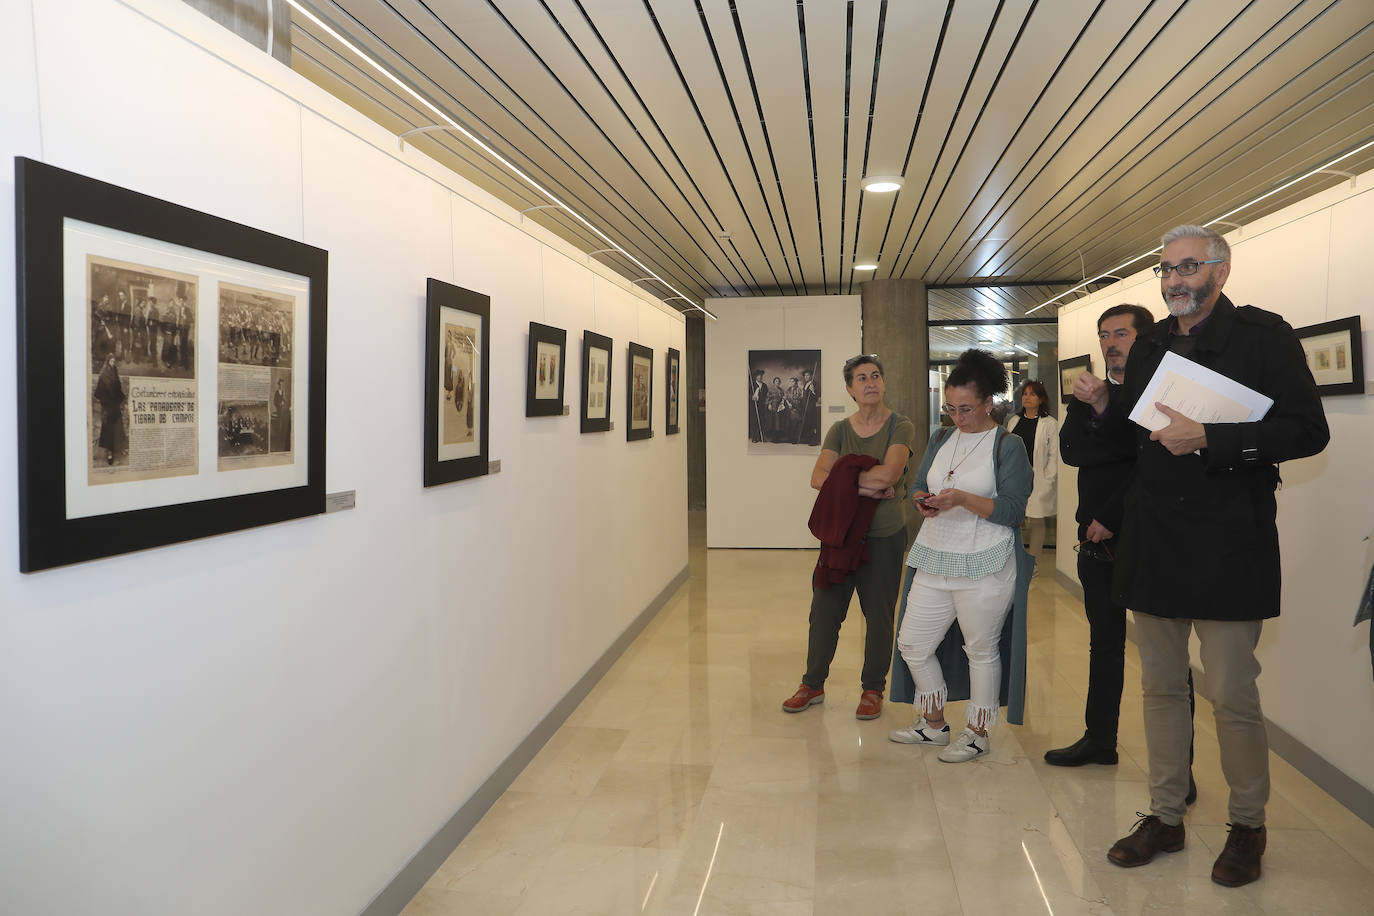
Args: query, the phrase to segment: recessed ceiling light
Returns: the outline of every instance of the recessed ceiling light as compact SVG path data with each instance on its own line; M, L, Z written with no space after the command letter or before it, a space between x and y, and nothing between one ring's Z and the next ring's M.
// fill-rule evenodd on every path
M857 271L871 271L876 270L878 265L875 263L858 263L860 264L855 264L853 269Z
M862 190L878 193L884 193L898 191L903 185L904 181L901 176L865 176L861 181Z
M942 330L950 331L954 331L958 330L958 326L942 326Z

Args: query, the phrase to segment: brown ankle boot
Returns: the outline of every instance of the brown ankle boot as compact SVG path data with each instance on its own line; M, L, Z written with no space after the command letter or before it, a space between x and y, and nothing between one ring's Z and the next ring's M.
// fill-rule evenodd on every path
M1267 833L1265 826L1253 828L1228 823L1230 829L1225 846L1213 866L1212 875L1213 882L1228 887L1239 887L1257 880L1261 875L1261 859L1266 847Z
M1175 852L1184 848L1186 833L1183 825L1166 825L1157 815L1140 815L1132 833L1118 841L1107 854L1110 861L1121 867L1136 867L1149 863L1157 852Z

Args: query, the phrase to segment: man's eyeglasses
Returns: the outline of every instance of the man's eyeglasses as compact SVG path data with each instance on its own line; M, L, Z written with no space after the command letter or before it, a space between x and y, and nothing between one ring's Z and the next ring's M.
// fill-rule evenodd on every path
M976 409L974 406L964 405L955 406L948 404L944 404L942 408L943 412L951 416L967 416Z
M1074 551L1095 561L1106 563L1113 563L1115 558L1108 546L1102 542L1094 542L1086 539L1081 541L1074 547Z
M1221 263L1225 259L1214 259L1202 261L1187 259L1176 265L1163 264L1153 267L1154 274L1158 277L1167 278L1171 273L1175 273L1179 276L1185 277L1194 275L1200 266L1210 264Z

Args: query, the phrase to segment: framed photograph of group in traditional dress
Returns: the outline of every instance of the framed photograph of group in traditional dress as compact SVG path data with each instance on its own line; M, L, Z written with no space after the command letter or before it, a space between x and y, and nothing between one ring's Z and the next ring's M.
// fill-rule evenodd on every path
M1360 315L1321 323L1296 330L1305 354L1306 360L1322 396L1349 394L1364 394L1366 389L1364 372Z
M327 251L25 158L15 160L19 298L18 302L20 569L29 572L324 512Z
M665 434L671 435L679 432L679 406L680 352L673 348L669 348L665 362Z
M821 443L821 351L816 349L780 350L748 350L747 421L748 453L758 455L781 454L815 454Z
M1091 356L1086 355L1058 361L1058 365L1060 377L1060 399L1062 404L1069 404L1073 397L1073 387L1076 380L1080 375L1091 371Z
M424 363L424 393L425 403L423 481L426 487L488 474L489 466L489 387L490 297L430 277L427 281L426 337Z
M562 415L564 406L566 331L530 321L527 367L527 388L526 417Z
M633 342L628 343L626 427L627 440L632 441L650 438L653 434L651 417L652 391L653 350Z
M612 341L609 337L584 329L582 351L582 373L580 427L582 433L605 432L611 429L610 400L612 384Z

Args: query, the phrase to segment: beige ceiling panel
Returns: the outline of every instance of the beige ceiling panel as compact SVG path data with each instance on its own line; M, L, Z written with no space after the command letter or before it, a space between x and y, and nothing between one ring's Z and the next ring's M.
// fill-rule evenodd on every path
M1103 99L1128 72L1133 60L1156 38L1158 31L1187 0L1176 0L1170 3L1153 3L1138 18L1135 4L1115 5L1099 14L1050 92L1057 98L1063 91L1075 92L1075 81L1082 86L1056 125L1039 139L1040 146L1026 158L1018 173L1003 183L1003 189L973 232L963 262L943 269L950 278L1004 275L1017 244L1021 242L1016 235L1056 191L1065 186L1130 119L1132 111L1128 104L1113 104ZM1101 66L1090 76L1079 76L1095 63ZM979 239L998 240L979 245ZM1110 52L1105 61L1099 55Z
M570 25L555 19L539 0L519 0L503 4L502 12L543 65L514 70L532 91L520 93L605 179L610 189L629 199L627 206L639 206L643 215L658 224L670 221L677 224L688 242L678 252L706 272L723 274L739 293L747 289L741 262L716 239L717 220L706 200L715 197L707 184L704 195L698 184L726 182L720 169L688 177L671 157L667 164L657 157L607 90L607 85L622 82L615 71L600 80L562 30ZM544 65L553 72L552 78L544 78ZM703 264L708 261L713 265L709 272ZM630 108L641 108L633 99ZM658 213L645 208L656 206Z
M396 0L396 10L413 17L414 26L426 29L439 52L396 17L381 19L388 38L413 61L427 63L426 73L441 74L439 81L453 96L470 99L469 110L505 143L494 144L574 209L641 258L668 265L700 286L717 287L727 282L718 265L710 261L664 205L647 194L632 204L618 190L641 182L570 101L566 93L537 61L498 76L484 61L513 59L530 53L508 24L489 12L485 18L469 14L459 25L447 24L454 34L440 26L413 0ZM444 56L463 69L441 67ZM591 166L589 157L609 171L608 175ZM470 92L468 81L485 91Z
M1096 119L1087 123L1058 153L1065 165L1037 179L1037 193L1021 203L1035 214L1027 213L1020 243L1006 251L999 272L1035 275L1053 274L1068 252L1079 249L1089 222L1073 218L1082 211L1116 212L1138 200L1140 187L1160 173L1140 165L1155 146L1172 138L1239 73L1224 79L1222 72L1248 53L1261 57L1302 26L1303 16L1280 22L1291 5L1283 0L1259 0L1254 15L1236 16L1245 4L1240 0L1223 0L1211 5L1190 4L1162 28L1158 36L1104 98L1098 111L1105 122L1094 129ZM1207 73L1202 81L1187 78L1190 72ZM1055 253L1047 262L1045 252Z
M745 252L749 261L757 266L761 254L782 255L772 234L759 234L749 214L752 207L756 214L766 208L756 182L740 180L752 174L747 151L730 106L730 98L721 78L700 16L693 5L660 1L656 10L658 21L670 45L675 60L707 131L698 142L702 153L711 157L710 165L693 174L716 218L716 223L707 230L718 245L722 244L717 238L720 232L729 233L730 239L724 244ZM775 282L769 273L749 275L755 290L772 286Z
M1070 32L1068 24L1079 20L1070 15L1064 18L1066 43L1053 43L1038 47L1028 30L1026 37L1037 53L1052 54L1056 69L1037 84L1046 86L1043 93L1027 111L1025 120L971 199L967 212L953 230L950 241L927 273L931 278L959 280L996 273L985 268L1010 237L1009 230L994 231L1013 194L1029 185L1030 176L1054 160L1055 147L1064 141L1127 65L1126 55L1115 53L1119 45L1145 43L1147 22L1133 30L1132 26L1143 18L1136 4L1108 4L1091 17L1084 15L1083 32ZM1008 75L1013 82L1030 77L1015 60ZM1157 4L1148 11L1162 23L1170 8ZM1103 112L1096 121L1108 123L1112 134L1117 128L1111 112Z
M939 204L927 230L930 256L912 261L913 272L934 279L940 275L936 265L956 254L972 228L966 225L963 239L953 236L961 222L967 219L973 202L987 186L1015 137L1023 130L1040 135L1052 127L1057 115L1046 106L1037 106L1037 98L1078 36L1077 27L1093 13L1094 0L1062 0L1051 10L1043 5L1034 8L1003 63L1003 69L964 148L958 154L957 163L939 197Z
M1029 7L1029 0L1009 0L1004 4L988 3L956 4L919 130L917 145L896 209L891 239L898 243L889 260L900 277L924 278L919 268L912 269L915 251L927 246L926 225L942 193L997 74Z
M853 7L853 16L849 50L848 123L839 125L846 164L846 171L842 196L842 230L835 286L844 294L857 293L857 283L871 278L867 273L855 273L852 268L857 258L872 256L855 250L859 226L863 195L858 186L859 173L867 144L867 111L874 70L878 23L881 6L880 2L856 2Z
M366 51L395 70L407 81L442 105L453 103L445 95L464 98L470 103L450 112L476 133L496 140L492 144L523 166L534 178L623 244L644 248L646 261L651 257L702 287L704 279L674 254L674 246L667 243L647 224L636 225L607 203L603 196L548 150L545 143L568 150L549 130L537 135L487 94L494 91L520 107L479 62L443 29L428 29L429 42L391 8L369 3L356 3L350 12L365 28L352 27L355 35ZM420 25L433 19L408 0L397 0L403 11L421 16ZM468 65L465 73L454 69L452 61ZM423 123L433 123L435 118L427 113ZM471 91L474 86L482 86L486 91ZM470 17L462 22L473 28Z
M657 163L669 179L683 189L698 187L706 177L719 170L719 165L691 167L684 162L698 163L711 154L711 150L694 147L678 152L661 133L641 102L642 97L625 81L617 62L607 52L572 0L547 0L581 54L609 89L631 122L629 126L635 135L634 141L620 144L619 148L637 163L641 157L630 151L639 146L645 147L645 161ZM729 254L747 259L747 282L765 285L769 275L760 258L768 253L768 238L758 239L746 229L723 247ZM761 210L761 198L747 196L755 188L744 187L743 204L732 196L700 203L703 210L711 210L722 224L747 226L751 199L757 199ZM595 15L611 15L610 11L602 13L603 4L584 4ZM648 179L653 173L646 167L642 174ZM711 239L718 242L713 228L709 234ZM615 119L622 118L617 109Z
M768 252L768 274L775 278L779 293L802 293L801 280L783 215L782 196L774 169L768 159L768 144L764 142L763 126L759 122L749 75L735 32L735 22L726 0L701 0L702 11L720 57L720 68L725 71L725 86L739 114L736 133L741 132L750 163L748 172L731 172L747 208L746 213ZM712 136L720 136L729 131L730 124L717 129L713 125ZM764 206L749 205L755 198Z
M811 102L817 166L824 290L817 287L816 292L836 293L840 290L839 281L843 247L841 235L843 205L846 189L857 195L857 185L846 179L844 144L846 40L846 10L844 5L826 0L811 0L804 5Z
M1350 89L1350 84L1368 74L1374 61L1357 56L1365 50L1349 43L1328 55L1304 45L1270 52L1267 61L1292 54L1311 65L1299 76L1277 86L1261 69L1249 69L1245 57L1228 72L1223 94L1211 98L1205 108L1191 111L1188 119L1161 125L1151 143L1133 152L1134 168L1128 173L1119 165L1122 176L1115 187L1075 210L1065 222L1102 246L1133 239L1132 226L1154 225L1150 219L1174 222L1194 214L1217 215L1247 198L1237 187L1268 189L1310 165L1343 151L1343 147L1316 139L1325 127L1370 104L1369 90ZM1039 263L1032 262L1031 270L1053 270L1054 258L1063 258L1063 250L1042 244ZM1305 124L1299 128L1290 126L1300 116ZM1218 175L1234 176L1233 180L1218 180Z
M918 107L930 70L944 11L934 4L888 4L884 27L884 39L869 141L864 159L852 164L850 183L851 192L858 194L861 174L901 176L911 140L914 110ZM887 259L884 249L898 194L863 194L863 209L858 231L857 253L860 259L879 261ZM868 106L867 86L861 106L850 109L859 112Z
M802 283L824 288L820 262L820 238L809 125L803 81L801 42L795 0L753 0L736 6L750 58L750 67L762 109L767 139L783 191L784 240L790 240L799 264Z

